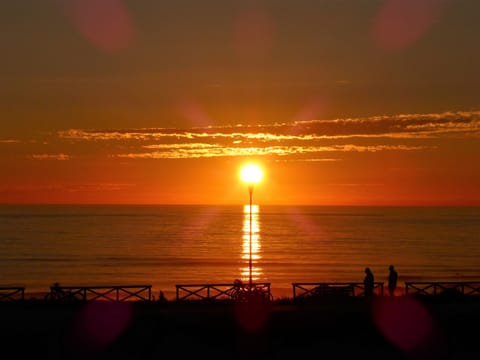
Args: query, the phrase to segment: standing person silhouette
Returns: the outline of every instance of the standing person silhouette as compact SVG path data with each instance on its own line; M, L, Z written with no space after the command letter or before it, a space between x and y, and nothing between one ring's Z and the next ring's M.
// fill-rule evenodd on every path
M390 296L394 296L395 290L397 285L398 275L397 271L395 270L394 265L390 265L389 268L388 284L388 288Z
M364 287L365 297L372 297L374 292L373 293L374 285L374 276L370 268L368 267L365 268L365 273L366 275L364 279Z

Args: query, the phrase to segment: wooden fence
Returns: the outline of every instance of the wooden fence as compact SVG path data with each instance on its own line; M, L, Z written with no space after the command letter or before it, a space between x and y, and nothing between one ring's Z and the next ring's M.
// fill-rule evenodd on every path
M364 291L364 286L363 282L339 282L327 283L310 282L306 283L292 283L294 300L296 299L313 297L324 296L347 296L356 297L365 296ZM374 293L377 295L384 295L384 282L374 282Z
M252 289L245 285L241 285L229 283L222 283L218 284L184 284L176 285L176 301L195 300L234 300L238 298L240 294L252 290L256 292L260 292L265 295L265 298L269 299L271 298L270 283L256 283L252 285Z
M25 287L0 287L0 301L17 301L24 300L25 298Z
M65 286L55 285L50 288L50 293L47 294L46 298L47 300L70 301L93 301L97 300L112 301L149 301L152 299L151 290L152 285L130 285L108 286Z
M453 295L480 296L480 282L457 282L451 281L449 282L405 282L405 291L407 295L429 295L433 296L438 295Z

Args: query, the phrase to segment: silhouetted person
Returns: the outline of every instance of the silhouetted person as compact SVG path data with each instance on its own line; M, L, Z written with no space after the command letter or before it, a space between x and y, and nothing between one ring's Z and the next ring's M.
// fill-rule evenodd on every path
M160 291L158 301L161 302L167 302L167 299L164 294L163 291Z
M398 275L398 274L393 265L390 265L389 268L388 284L388 288L390 296L394 296L394 293L397 285Z
M62 295L63 293L63 292L60 286L59 282L55 282L51 287L51 292L55 294L56 295Z
M374 284L374 276L370 268L368 267L365 268L365 273L366 275L364 279L364 287L365 297L371 297L373 296Z

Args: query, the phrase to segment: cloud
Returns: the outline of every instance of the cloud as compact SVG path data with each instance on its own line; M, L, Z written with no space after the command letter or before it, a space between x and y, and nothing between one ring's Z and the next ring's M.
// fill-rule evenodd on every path
M64 188L65 191L72 192L97 191L118 191L128 189L135 187L135 184L125 183L87 183L83 184L71 185Z
M118 191L128 189L136 186L135 184L123 183L83 183L79 184L67 184L45 185L8 185L0 186L0 193L25 192L50 192L54 191L69 192L100 191Z
M465 137L478 136L480 129L480 111L473 112L448 112L437 114L412 114L390 115L366 117L329 120L313 120L298 122L294 126L309 129L316 134L321 133L325 135L337 138L346 137L367 137L406 138L417 139L415 138L456 137Z
M328 183L330 184L325 184L329 186L344 187L378 187L385 186L385 184L379 183Z
M29 156L33 159L38 160L56 160L63 161L70 160L72 156L61 153L62 154L36 154Z
M159 141L167 139L225 139L237 141L259 140L264 142L293 140L306 141L330 139L363 138L409 138L414 139L432 137L478 137L480 133L480 111L472 112L448 112L437 114L406 114L324 120L307 120L278 124L219 126L213 126L184 129L162 128L128 129L94 130L71 129L58 132L58 137L66 139L91 141L106 140Z
M218 146L207 144L188 144L188 146L183 146L180 144L175 144L171 146L164 145L152 147L155 151L139 153L114 154L113 157L136 159L174 159L197 158L202 158L248 156L264 156L268 155L283 156L292 155L315 154L327 152L361 152L396 151L407 151L427 149L432 147L420 146L392 145L382 145L364 146L349 144L345 145L323 146L281 146L259 147L230 147ZM327 161L324 159L317 159L316 161Z
M275 162L333 162L342 161L342 159L336 158L298 158L296 159L276 159Z
M480 138L480 111L469 112L447 112L436 114L406 114L324 120L306 120L287 123L194 127L186 129L174 128L110 129L100 130L71 129L56 133L60 139L76 142L110 142L119 146L110 146L111 157L135 159L172 159L253 156L273 156L282 157L292 155L304 155L303 161L326 161L318 154L335 152L340 153L352 152L367 153L385 151L419 151L437 148L431 141L425 143L425 139L445 139ZM48 158L45 154L37 158Z

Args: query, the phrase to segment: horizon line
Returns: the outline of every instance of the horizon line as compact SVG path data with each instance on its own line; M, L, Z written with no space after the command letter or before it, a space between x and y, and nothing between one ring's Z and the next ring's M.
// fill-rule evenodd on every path
M0 205L10 205L17 206L24 205L26 206L31 205L60 206L244 206L249 204L235 203L110 203L106 202L92 203L64 202L0 202ZM289 204L283 203L254 204L258 206L283 206L322 207L480 207L480 201L474 201L470 203L425 203L381 204L320 204L298 203L293 203Z

